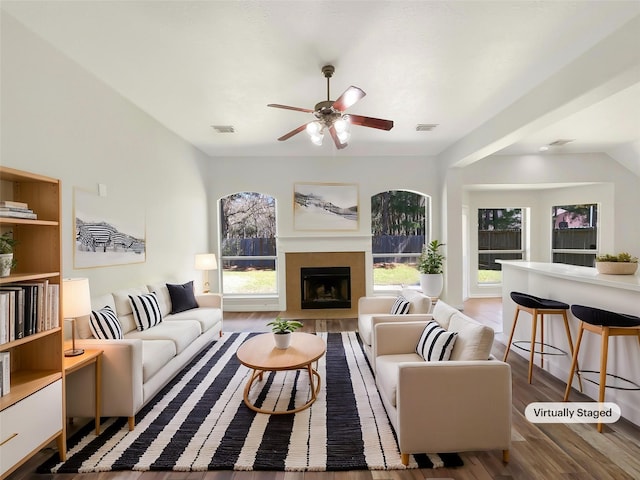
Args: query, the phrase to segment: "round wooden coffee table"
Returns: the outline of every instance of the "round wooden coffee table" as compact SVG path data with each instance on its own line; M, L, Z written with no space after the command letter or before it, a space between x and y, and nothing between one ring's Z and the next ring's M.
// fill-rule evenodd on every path
M320 388L321 380L317 371L312 367L312 363L316 361L326 353L326 343L316 335L297 332L293 332L290 346L286 349L279 349L275 347L275 342L272 332L255 336L243 343L237 350L237 357L240 362L253 370L250 378L244 389L244 402L251 409L259 413L274 414L286 414L295 413L310 407L315 401ZM292 410L276 411L265 410L255 406L249 399L248 395L256 379L262 380L264 371L280 371L306 369L309 377L311 397L307 403Z

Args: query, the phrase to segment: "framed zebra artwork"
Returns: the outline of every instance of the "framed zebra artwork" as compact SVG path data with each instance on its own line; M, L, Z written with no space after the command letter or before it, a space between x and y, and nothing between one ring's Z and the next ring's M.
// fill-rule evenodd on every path
M124 199L117 197L100 196L93 192L74 187L74 217L75 221L74 236L74 268L79 269L119 265L146 262L146 236L145 217L143 208L133 208L130 201L124 206L120 204Z
M294 188L294 196L293 200L294 212L294 230L346 231L359 229L358 185L342 183L295 183Z

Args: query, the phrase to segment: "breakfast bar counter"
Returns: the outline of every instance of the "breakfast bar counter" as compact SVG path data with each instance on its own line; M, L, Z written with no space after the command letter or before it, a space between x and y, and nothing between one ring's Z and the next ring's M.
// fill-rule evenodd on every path
M579 304L616 312L640 316L640 277L638 272L634 275L611 275L599 274L595 268L550 263L502 260L502 279L503 332L510 332L516 308L509 292L516 291L571 304ZM636 337L611 337L609 345L609 359L607 372L640 383L640 345ZM563 381L567 381L571 360L563 324L560 316L545 316L545 342L568 352L565 356L545 355L544 369ZM622 416L640 426L640 391L606 388L606 402L616 402L622 410ZM584 370L599 370L600 352L600 336L584 333L579 359L580 368ZM525 320L528 316L522 316L517 325L513 341L530 340L532 322ZM597 400L598 386L588 381L583 381L584 393ZM575 342L579 321L569 313L572 336ZM528 352L513 348L511 353L517 353L528 359ZM536 354L536 366L540 357ZM577 380L573 384L577 389Z

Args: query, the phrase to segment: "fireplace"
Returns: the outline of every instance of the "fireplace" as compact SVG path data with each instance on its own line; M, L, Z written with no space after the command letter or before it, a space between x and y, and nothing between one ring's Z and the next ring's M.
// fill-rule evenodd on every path
M351 308L351 276L350 267L302 267L300 270L301 304L301 309L319 309L342 308Z

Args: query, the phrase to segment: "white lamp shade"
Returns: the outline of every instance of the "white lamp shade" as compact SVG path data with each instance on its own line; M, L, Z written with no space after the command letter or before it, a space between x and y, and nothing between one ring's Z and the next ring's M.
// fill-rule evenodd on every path
M197 254L195 257L195 269L200 270L217 270L217 263L215 254Z
M88 278L65 278L63 281L63 288L62 309L64 318L77 318L91 314L91 306L89 282Z

